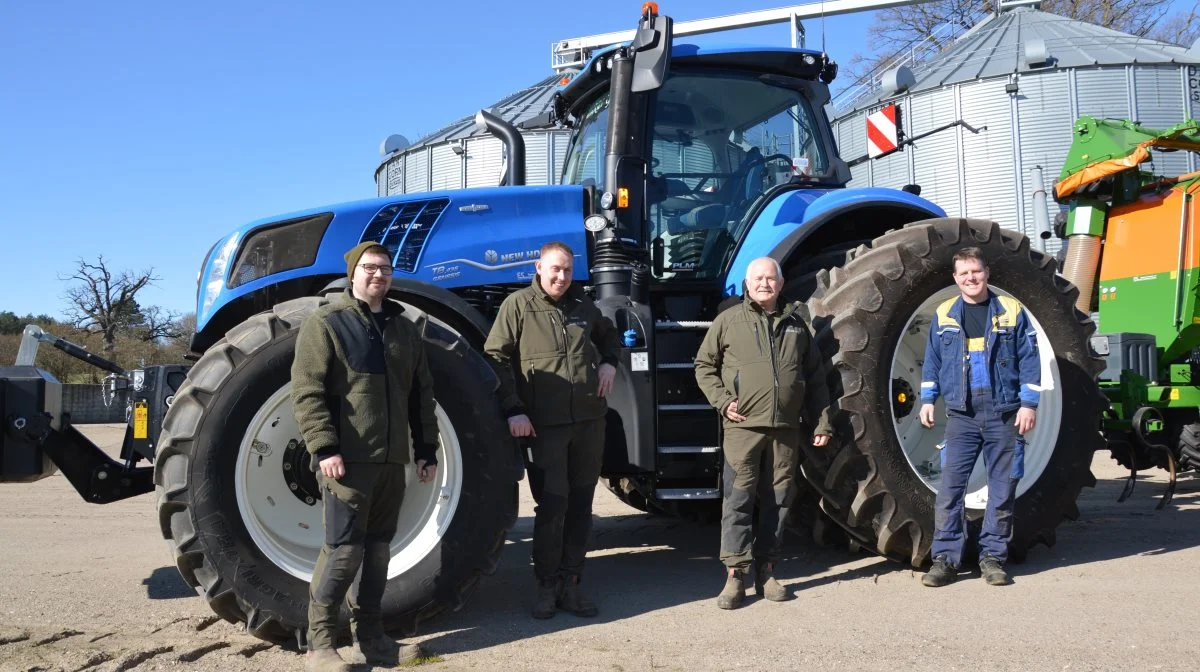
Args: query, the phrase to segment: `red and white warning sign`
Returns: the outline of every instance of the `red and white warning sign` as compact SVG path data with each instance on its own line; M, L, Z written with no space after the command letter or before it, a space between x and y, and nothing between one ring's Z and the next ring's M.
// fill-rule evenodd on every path
M875 158L887 154L896 150L898 146L898 110L896 104L890 104L867 116L867 141L868 157Z

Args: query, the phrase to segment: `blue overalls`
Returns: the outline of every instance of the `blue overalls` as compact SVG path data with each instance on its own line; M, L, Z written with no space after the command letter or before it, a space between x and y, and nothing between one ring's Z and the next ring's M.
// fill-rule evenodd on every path
M1036 408L1039 398L1040 363L1036 348L1036 334L1018 301L990 293L988 317L991 330L984 337L967 339L962 327L964 310L961 297L949 300L938 306L923 364L922 403L933 403L939 395L944 397L947 410L944 447L941 451L942 472L935 502L935 531L932 547L932 557L943 556L950 565L960 568L967 537L964 497L970 475L982 451L988 482L988 499L979 540L979 559L992 555L1003 564L1008 558L1008 545L1012 537L1016 484L1023 475L1023 441L1019 442L1014 420L1020 406Z

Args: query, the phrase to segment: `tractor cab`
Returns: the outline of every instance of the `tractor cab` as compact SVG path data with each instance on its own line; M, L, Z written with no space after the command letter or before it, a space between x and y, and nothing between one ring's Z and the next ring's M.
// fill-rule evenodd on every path
M749 225L751 208L767 194L783 186L842 187L849 176L842 171L822 108L828 94L825 85L817 81L825 58L819 53L791 49L707 50L691 45L676 45L670 71L659 89L641 94L646 114L634 123L642 126L629 132L638 139L640 153L647 158L644 192L646 227L644 236L652 251L653 273L658 278L714 279L721 275L732 250ZM602 87L572 101L569 113L576 126L562 182L592 187L595 210L603 208L603 194L611 190L604 171L611 93ZM563 96L571 100L570 86Z

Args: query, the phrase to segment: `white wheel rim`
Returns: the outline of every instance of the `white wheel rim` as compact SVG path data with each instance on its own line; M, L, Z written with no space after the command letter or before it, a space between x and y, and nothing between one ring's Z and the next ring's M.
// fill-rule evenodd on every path
M1035 315L1027 309L1032 325L1036 329L1041 366L1042 389L1035 427L1026 437L1026 450L1024 460L1024 476L1018 484L1015 496L1020 497L1037 481L1050 461L1061 427L1063 405L1060 375L1054 351ZM944 440L945 408L941 398L936 402L935 428L926 430L919 422L919 396L909 413L903 418L896 418L889 407L896 433L910 467L929 490L936 493L940 478L940 459L936 446ZM906 322L902 338L893 355L889 384L890 398L895 400L897 392L892 381L903 379L909 383L914 394L919 395L921 372L930 324L937 305L960 292L955 285L929 296ZM987 503L987 476L981 454L970 476L964 500L967 510L982 511ZM994 285L988 285L998 293L1011 297L1010 292Z
M270 397L250 422L239 449L235 471L235 491L238 508L247 530L263 556L288 573L306 582L311 580L317 558L324 540L322 506L320 499L309 505L295 497L284 476L284 453L289 442L301 440L292 405L289 382ZM391 558L388 570L389 579L407 572L437 547L451 522L462 490L461 450L452 424L439 404L436 411L441 443L436 481L428 484L418 483L413 463L406 465L406 487L396 534L391 543Z

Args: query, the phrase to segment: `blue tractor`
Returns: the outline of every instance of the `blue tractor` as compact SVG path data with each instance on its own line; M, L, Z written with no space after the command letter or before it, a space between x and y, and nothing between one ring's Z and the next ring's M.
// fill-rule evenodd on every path
M806 449L794 515L823 539L838 533L855 545L919 566L928 560L940 432L920 429L915 405L929 318L938 302L954 294L950 257L963 244L981 245L992 260L992 283L1026 303L1039 323L1045 399L1037 430L1029 440L1014 552L1047 540L1090 479L1100 412L1088 320L1074 310L1074 291L1025 237L990 222L955 219L911 190L846 189L851 173L839 154L824 108L838 67L822 52L787 48L711 48L673 42L671 19L646 6L633 42L599 52L556 93L551 122L574 130L560 186L523 186L523 144L516 128L484 112L478 117L508 148L506 186L411 194L306 210L245 225L218 241L204 259L199 278L194 367L146 377L149 428L132 451L152 460L160 524L183 576L221 616L270 641L296 641L304 630L307 587L321 542L320 497L291 409L289 375L297 329L305 316L346 285L342 252L363 240L380 241L395 257L394 297L424 335L434 376L444 458L436 487L409 487L395 539L384 606L389 622L404 630L446 608L459 608L482 576L493 570L517 511L517 485L524 465L494 396L498 381L480 349L504 296L530 283L541 244L561 240L577 251L576 276L624 336L618 377L611 398L603 481L619 498L644 511L704 517L719 509L721 461L719 419L695 386L692 358L714 315L738 299L749 261L768 254L781 262L787 295L804 301L831 366L829 382L840 405L838 438L827 449ZM967 499L971 517L978 519L986 497L985 476L978 473Z

